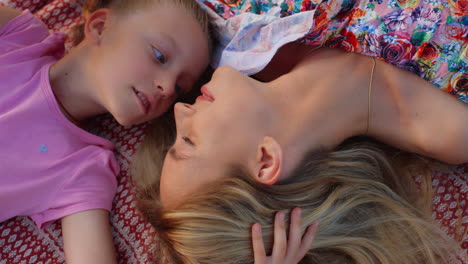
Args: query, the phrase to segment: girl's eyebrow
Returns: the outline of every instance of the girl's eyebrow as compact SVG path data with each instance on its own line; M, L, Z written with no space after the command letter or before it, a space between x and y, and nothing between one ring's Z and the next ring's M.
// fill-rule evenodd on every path
M148 39L153 46L159 42L161 42L163 43L162 47L164 52L168 53L168 49L171 49L173 54L174 53L177 54L179 47L177 44L177 43L170 35L160 32L157 37L155 36L149 36L149 39ZM160 46L162 45L156 45L156 47Z
M160 33L163 38L170 45L170 47L175 47L177 51L179 47L178 46L176 41L170 36L164 33Z

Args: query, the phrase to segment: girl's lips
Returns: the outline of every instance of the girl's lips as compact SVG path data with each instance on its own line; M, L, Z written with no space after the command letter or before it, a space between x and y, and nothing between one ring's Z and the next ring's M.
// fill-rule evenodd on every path
M148 113L151 106L151 104L149 101L147 96L143 93L133 87L132 88L142 108L144 114L146 114Z

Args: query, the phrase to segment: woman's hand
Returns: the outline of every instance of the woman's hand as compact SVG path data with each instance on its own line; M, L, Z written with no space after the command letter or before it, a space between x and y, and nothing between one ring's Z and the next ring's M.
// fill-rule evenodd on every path
M255 264L294 264L299 262L307 253L311 247L313 241L318 228L318 221L315 222L307 228L306 232L303 237L300 229L301 223L301 208L294 208L291 213L291 217L289 235L289 239L286 238L285 217L285 212L281 211L276 213L274 227L274 243L272 255L267 257L265 251L261 231L261 226L257 223L252 226L252 238Z

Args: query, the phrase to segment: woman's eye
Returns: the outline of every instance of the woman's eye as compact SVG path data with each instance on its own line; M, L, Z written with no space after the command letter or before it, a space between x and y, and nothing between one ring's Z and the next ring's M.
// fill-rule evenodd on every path
M155 48L153 48L153 51L156 58L161 64L164 64L166 62L166 58L162 52Z
M194 146L194 143L189 139L191 138L186 137L182 137L183 140L188 144Z

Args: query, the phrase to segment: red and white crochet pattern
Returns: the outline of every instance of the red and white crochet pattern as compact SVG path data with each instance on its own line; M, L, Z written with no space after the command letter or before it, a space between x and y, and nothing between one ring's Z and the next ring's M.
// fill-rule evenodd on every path
M111 218L113 236L119 259L119 263L145 263L158 262L151 256L156 244L154 238L156 231L142 219L135 209L134 191L130 179L130 160L144 135L144 125L139 126L123 127L118 124L109 116L98 118L93 132L114 142L116 147L115 153L121 168L121 173L118 178L118 189L114 200ZM27 217L16 217L0 224L0 264L21 263L65 263L60 223L55 223L43 230L38 229L34 223ZM434 188L433 211L433 216L445 232L461 242L466 254L468 247L468 209L467 205L468 195L468 164L453 167L449 170L435 172L432 183ZM72 27L83 21L81 14L81 6L85 0L0 0L0 4L21 10L28 9L47 24L51 31L69 32ZM465 253L464 259L460 259L455 263L468 263ZM71 48L71 43L67 41L67 48ZM459 227L459 233L454 232Z

